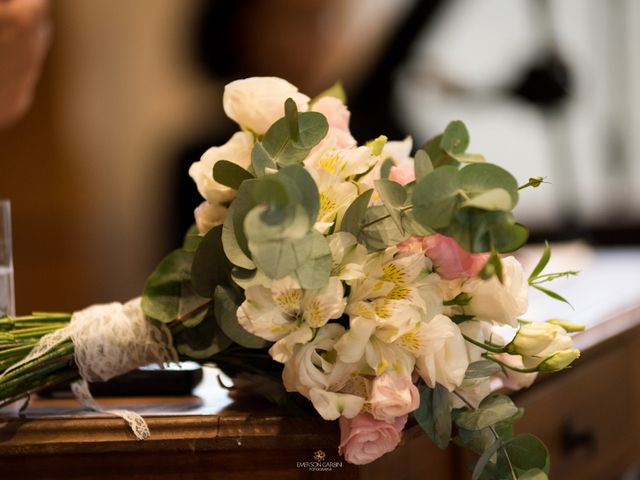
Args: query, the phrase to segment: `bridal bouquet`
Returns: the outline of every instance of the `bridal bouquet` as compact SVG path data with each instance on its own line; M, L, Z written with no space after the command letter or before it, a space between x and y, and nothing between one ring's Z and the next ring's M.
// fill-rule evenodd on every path
M350 463L367 464L397 446L409 414L442 449L452 440L480 454L472 478L545 479L550 465L545 446L531 434L512 435L512 426L523 413L507 396L491 391L497 380L511 389L530 385L537 372L554 372L568 367L579 355L568 334L580 327L554 320L543 322L524 321L529 286L561 300L565 299L540 284L574 272L543 273L550 256L549 247L528 277L514 256L505 255L520 248L527 240L527 229L515 221L512 213L522 188L539 186L543 179L535 178L520 186L510 173L467 150L470 136L463 122L455 121L413 153L412 140L390 141L383 135L359 147L349 130L349 113L339 86L312 100L282 78L251 78L227 84L223 99L224 112L241 127L224 145L210 148L188 171L205 201L195 209L195 223L180 248L166 257L149 277L141 301L92 307L72 315L46 314L0 319L0 399L12 400L51 383L70 378L101 381L149 362L167 362L178 356L218 365L241 385L250 385L276 401L286 403L293 391L305 397L325 420L338 420L341 432L340 451Z

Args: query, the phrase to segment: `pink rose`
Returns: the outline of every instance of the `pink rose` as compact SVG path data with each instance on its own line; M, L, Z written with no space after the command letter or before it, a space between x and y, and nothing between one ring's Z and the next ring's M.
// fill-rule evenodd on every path
M407 420L407 415L395 418L393 423L377 420L369 413L363 412L351 419L340 417L339 423L341 431L341 442L339 448L339 453L344 456L346 461L353 464L362 465L372 462L386 453L395 449L401 440L401 432Z
M500 379L506 388L516 391L521 389L531 387L537 376L537 372L529 373L523 373L504 368L503 372L497 374L496 377ZM500 361L517 368L524 368L522 357L519 355L511 355L506 353L495 355Z
M389 174L389 179L398 183L401 185L405 185L415 180L415 168L412 162L410 163L408 162L403 164L391 167Z
M423 246L425 253L433 262L436 272L443 278L449 280L464 277L472 277L477 275L489 258L489 253L478 253L474 254L466 251L453 238L438 234L423 237Z
M338 98L330 96L326 96L319 99L312 107L313 111L323 114L326 118L329 126L329 130L325 139L332 138L335 142L332 148L341 149L348 148L356 145L356 141L352 136L349 129L350 112L347 108Z
M405 415L417 409L419 405L419 393L417 387L413 384L409 375L403 376L389 373L385 373L373 380L371 395L369 401L372 415L377 419L389 422L393 422L395 418Z

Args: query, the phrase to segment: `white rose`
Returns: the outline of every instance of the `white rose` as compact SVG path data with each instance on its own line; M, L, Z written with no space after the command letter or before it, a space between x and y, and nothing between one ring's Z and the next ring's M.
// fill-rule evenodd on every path
M518 317L524 314L528 307L528 284L526 276L519 262L513 257L502 258L503 276L503 284L495 276L488 280L483 280L479 278L473 278L463 285L462 290L472 296L469 306L465 309L465 313L474 315L477 320L507 324L516 327Z
M197 227L200 234L204 235L212 228L223 223L227 212L227 208L217 203L212 203L205 201L194 210L194 215Z
M284 116L284 103L287 98L292 98L297 105L299 111L306 111L308 107L309 97L299 92L297 87L282 79L275 77L254 77L231 82L225 86L223 97L223 107L227 116L238 123L242 128L250 130L259 135L263 135L275 121Z
M348 380L351 370L345 363L337 361L330 362L323 353L332 351L337 340L341 338L345 331L344 327L336 323L329 323L318 330L314 339L309 343L295 345L293 355L286 361L282 376L284 385L287 391L300 393L308 398L310 390L314 388L323 390L338 389Z
M440 314L427 323L419 326L422 348L416 362L416 367L419 374L430 388L434 388L436 383L439 383L450 391L461 385L469 363L465 341L458 326L447 317Z
M202 155L200 160L192 164L189 169L189 174L196 184L199 192L203 197L211 203L218 204L228 203L235 198L236 191L215 181L213 177L213 168L216 162L220 160L227 160L236 164L244 168L248 168L251 162L251 152L254 144L254 140L251 134L244 132L236 132L224 145L217 147L211 147Z

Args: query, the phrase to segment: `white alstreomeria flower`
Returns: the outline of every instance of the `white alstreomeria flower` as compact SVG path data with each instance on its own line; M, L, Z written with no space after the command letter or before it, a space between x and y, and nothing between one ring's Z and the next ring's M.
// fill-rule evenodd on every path
M245 291L246 299L238 309L237 314L239 323L248 331L264 339L276 342L269 351L274 360L283 363L289 359L296 344L309 342L313 336L312 328L318 328L324 325L331 319L337 319L343 314L346 303L343 286L339 279L332 277L324 288L316 290L302 290L297 282L290 277L273 280L270 289L260 285L249 286Z
M365 277L363 266L367 257L367 252L366 248L358 243L356 238L351 234L347 232L338 232L331 235L327 238L332 257L332 266L331 275L345 281L350 281L360 279Z
M414 330L419 324L430 319L442 310L442 296L431 292L438 289L439 277L435 274L429 274L429 261L420 253L401 253L396 256L397 250L394 246L383 252L369 255L364 265L365 278L350 282L351 288L348 305L346 310L350 317L350 329L336 345L336 350L340 358L346 362L358 362L364 357L369 366L380 376L388 367L401 372L411 371L413 367L413 358L405 353L402 346L396 343L403 335Z
M306 167L307 171L311 174L317 186L319 192L320 208L315 226L316 230L322 233L326 233L332 226L337 225L341 222L344 213L357 197L358 193L357 186L353 183L345 181L330 173L325 170L316 170L310 167Z

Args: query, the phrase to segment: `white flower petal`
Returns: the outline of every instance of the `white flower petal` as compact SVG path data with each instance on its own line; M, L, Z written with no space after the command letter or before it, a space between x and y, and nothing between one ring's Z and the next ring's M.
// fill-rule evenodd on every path
M353 418L361 411L364 404L364 398L354 395L343 393L330 392L316 388L310 390L309 397L319 414L326 420L335 420L342 416L349 418Z
M355 363L361 360L364 354L367 345L371 336L375 330L376 326L375 320L367 319L363 317L355 317L350 320L350 328L336 344L334 348L338 354L339 359L347 363Z

